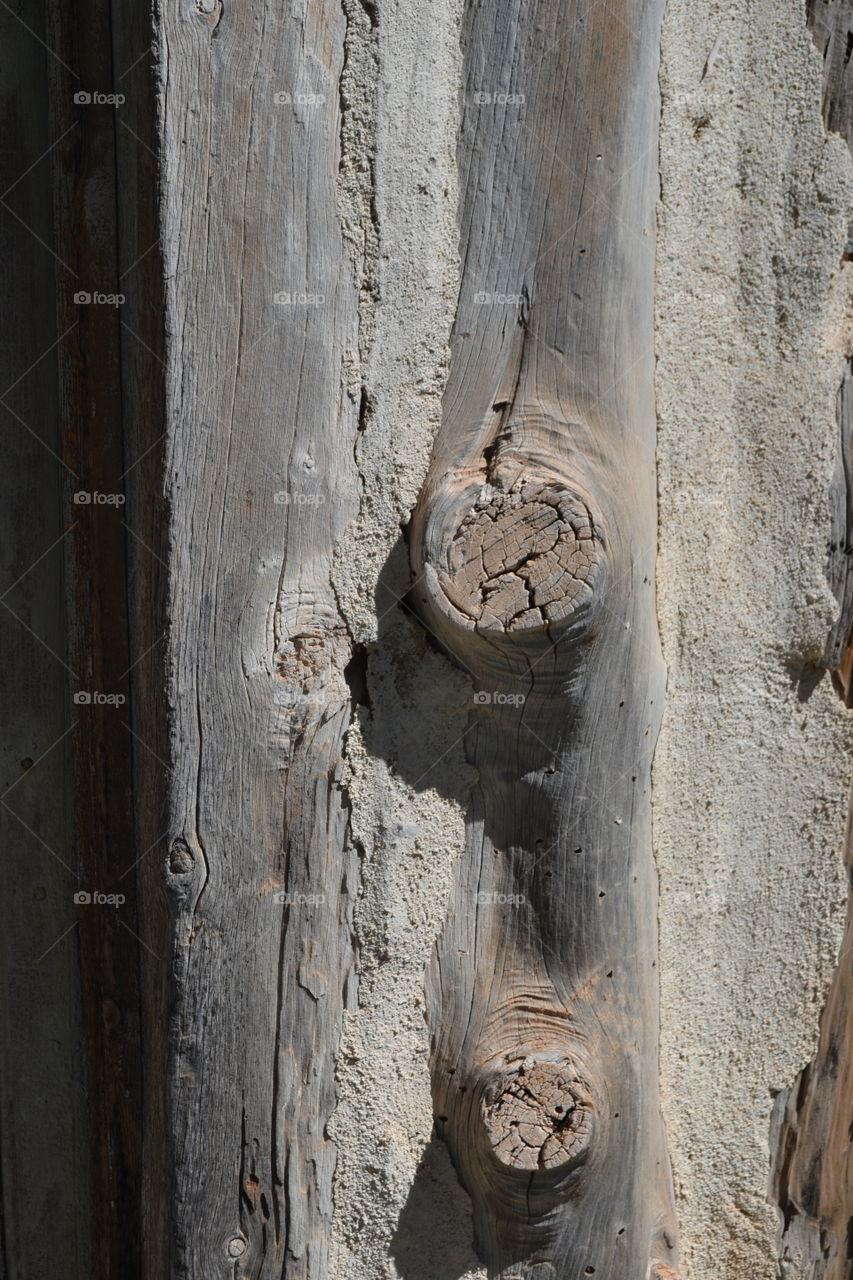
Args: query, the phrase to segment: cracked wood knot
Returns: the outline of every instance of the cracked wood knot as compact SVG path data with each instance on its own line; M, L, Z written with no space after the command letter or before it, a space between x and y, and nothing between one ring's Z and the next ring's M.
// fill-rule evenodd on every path
M587 1151L592 1133L593 1105L591 1094L569 1062L539 1061L527 1057L515 1066L510 1074L504 1074L489 1085L481 1101L481 1114L494 1154L503 1165L521 1171L554 1170L574 1163Z
M541 628L572 617L582 605L592 602L603 561L602 532L584 500L564 487L526 479L504 491L484 484L471 510L467 512L447 550L447 570L438 574L442 589L449 602L469 621L469 627L494 632L514 632Z

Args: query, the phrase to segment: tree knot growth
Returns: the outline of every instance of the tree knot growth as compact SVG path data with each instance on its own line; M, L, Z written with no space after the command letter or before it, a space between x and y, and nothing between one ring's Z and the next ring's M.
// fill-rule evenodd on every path
M588 1148L592 1134L594 1108L591 1092L568 1061L545 1061L526 1058L491 1082L481 1099L481 1115L492 1150L500 1163L507 1168L525 1172L564 1170L578 1161Z
M583 605L592 602L603 563L603 533L585 501L567 488L527 478L518 481L506 491L485 483L447 547L445 567L439 570L438 580L444 595L469 628L501 633L536 630L571 619Z

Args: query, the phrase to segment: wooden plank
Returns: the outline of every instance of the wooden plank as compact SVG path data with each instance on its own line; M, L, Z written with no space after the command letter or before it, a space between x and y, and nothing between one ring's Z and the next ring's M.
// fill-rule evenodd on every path
M61 454L74 479L66 478L65 503L71 528L64 543L68 662L74 673L69 692L74 704L72 747L73 833L81 891L91 899L78 907L79 956L86 1055L93 1208L98 1217L93 1239L92 1276L140 1275L141 1085L141 1004L138 953L139 928L135 878L118 879L134 858L133 794L133 740L126 727L131 659L128 638L120 304L119 300L116 153L116 114L112 38L109 5L92 0L71 10L61 5L50 5L47 42L56 55L50 59L51 122L56 144L53 148L57 323L65 338L57 349L61 416Z
M0 992L0 1177L2 1183L0 1275L18 1280L55 1275L80 1280L91 1277L89 1195L83 1055L77 951L74 850L70 841L69 732L71 713L68 672L64 664L62 467L58 457L59 441L53 236L48 75L44 5L25 3L0 11L0 40L4 53L0 75L4 135L0 163L0 248L4 295L4 320L0 352L0 406L4 443L0 529L2 560L0 631L3 656L2 723L4 727L0 776L0 897L4 906L0 943L4 979Z
M334 1106L334 1058L353 953L350 918L358 862L346 841L347 811L339 770L351 702L344 672L351 650L329 580L333 545L358 507L353 445L358 427L358 291L338 212L342 75L348 26L338 3L225 6L206 1L162 10L158 35L162 100L163 230L166 282L166 493L169 506L169 825L165 885L175 919L170 967L174 1014L169 1031L169 1116L173 1135L175 1276L324 1278L335 1154L324 1128Z
M164 283L160 240L158 151L160 144L154 31L147 5L110 4L113 62L112 91L124 99L114 115L117 180L116 222L118 286L125 298L120 311L119 341L123 442L122 479L126 533L129 714L123 719L133 745L133 847L122 854L118 885L136 883L138 908L137 962L140 976L143 1076L137 1123L141 1153L141 1174L136 1188L142 1232L135 1244L137 1266L145 1277L168 1277L174 1254L172 1143L168 1125L167 1078L170 1009L174 1000L169 960L174 918L162 888L167 846L169 719L165 638L168 626L168 513L164 481L165 449Z
M479 775L468 817L468 843L429 980L433 1089L438 1126L474 1205L478 1250L495 1273L515 1277L673 1277L676 1265L673 1208L657 1085L656 879L650 840L650 769L665 687L653 601L656 533L653 301L660 4L626 0L606 7L536 1L523 7L490 0L465 10L465 111L460 151L463 272L443 421L412 529L414 596L423 619L480 690L465 748Z

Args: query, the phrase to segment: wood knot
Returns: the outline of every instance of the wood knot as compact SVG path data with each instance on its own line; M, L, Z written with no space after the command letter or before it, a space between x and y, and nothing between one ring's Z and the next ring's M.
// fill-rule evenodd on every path
M448 602L470 628L493 633L535 631L573 617L582 606L592 601L603 564L603 532L583 499L563 486L525 479L504 490L485 484L448 545L445 562L438 570L437 580Z
M481 1115L492 1150L500 1163L507 1168L527 1172L541 1170L564 1171L579 1160L588 1149L592 1134L594 1107L590 1091L567 1060L547 1061L526 1058L488 1084L481 1101Z

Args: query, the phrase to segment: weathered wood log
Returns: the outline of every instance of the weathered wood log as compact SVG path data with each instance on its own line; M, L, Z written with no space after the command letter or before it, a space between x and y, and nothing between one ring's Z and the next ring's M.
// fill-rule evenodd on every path
M335 1153L324 1131L335 1102L334 1055L354 956L350 918L358 860L346 839L347 809L339 778L351 700L345 674L351 649L329 579L333 547L358 506L353 445L358 429L358 256L344 242L338 189L342 103L338 93L350 34L338 0L286 8L272 0L247 8L201 2L163 8L158 35L163 98L163 241L166 259L166 475L171 517L167 557L170 581L168 853L158 855L174 921L171 957L173 1015L168 1050L169 1114L174 1165L174 1276L325 1279Z
M652 309L659 5L622 0L617 9L535 2L519 10L494 0L467 10L464 121L461 142L463 272L443 421L411 530L413 598L426 625L475 682L474 724L465 744L479 775L468 817L467 849L428 979L435 1120L474 1204L478 1250L497 1275L623 1279L675 1275L675 1233L657 1080L656 880L650 844L649 775L665 685L654 611L655 497Z

